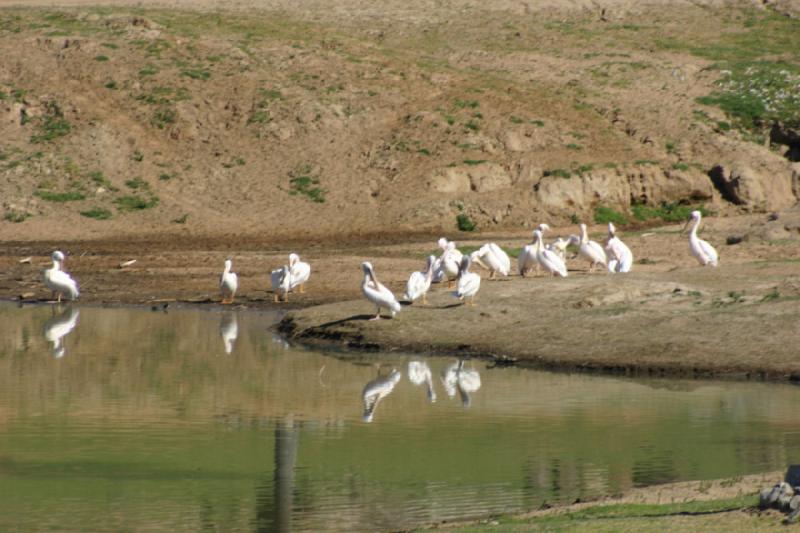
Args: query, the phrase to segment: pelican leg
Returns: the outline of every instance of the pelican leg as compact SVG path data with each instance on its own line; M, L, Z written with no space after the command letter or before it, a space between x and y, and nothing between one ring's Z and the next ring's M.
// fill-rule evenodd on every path
M61 298L62 296L60 292L58 292L57 295L57 303L61 304Z
M422 303L423 305L427 305L427 295L425 292L422 296Z
M370 321L380 320L381 319L380 312L380 307L378 307L376 316L370 319Z
M274 292L273 295L273 301L274 303L278 303L279 301L279 297L277 292Z
M491 269L489 279L494 279L495 277L495 272L496 271L492 270Z

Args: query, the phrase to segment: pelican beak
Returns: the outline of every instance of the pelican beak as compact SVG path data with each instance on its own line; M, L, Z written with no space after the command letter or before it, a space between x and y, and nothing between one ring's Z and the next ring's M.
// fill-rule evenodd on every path
M686 231L689 225L692 220L692 217L689 217L685 223L681 231L681 233L687 232Z

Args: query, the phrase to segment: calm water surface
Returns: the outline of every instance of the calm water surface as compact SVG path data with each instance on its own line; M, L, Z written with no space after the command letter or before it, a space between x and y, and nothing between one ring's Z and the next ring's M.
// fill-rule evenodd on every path
M171 530L313 531L317 530L364 531L395 529L444 520L526 510L555 502L620 492L631 487L681 480L707 479L783 468L788 462L800 462L800 389L791 385L667 380L644 381L538 372L511 368L488 369L485 362L391 354L355 355L349 359L289 347L267 329L277 316L267 313L197 310L154 312L150 310L0 305L0 530L144 531Z

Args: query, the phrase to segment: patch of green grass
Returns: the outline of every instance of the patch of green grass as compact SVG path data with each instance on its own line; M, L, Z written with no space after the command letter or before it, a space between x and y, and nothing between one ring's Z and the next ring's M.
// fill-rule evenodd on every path
M697 206L683 205L676 202L662 202L661 206L656 207L648 206L644 204L636 204L632 205L631 210L634 218L640 221L645 221L653 219L660 219L666 222L679 222L686 221L693 210L699 210L703 216L709 216L709 211L702 205Z
M114 50L119 48L117 44L116 43L112 43L106 42L107 43L102 43L102 46L110 49L114 49Z
M183 87L176 88L168 87L156 87L148 91L136 95L136 100L153 105L168 105L178 101L188 100L190 97L189 91Z
M62 202L79 201L85 199L85 195L78 191L56 192L45 190L37 190L34 194L43 200L54 202Z
M111 183L103 174L101 171L89 171L88 176L92 182L107 189L111 191L117 190Z
M419 148L417 151L417 153L419 153L423 155L430 156L431 154L431 153L428 149L424 148Z
M542 127L545 125L544 121L536 119L537 120L531 120L531 124L532 124L538 127Z
M463 160L463 163L470 166L475 166L480 165L487 162L487 160L479 160L465 159L467 160Z
M628 218L623 214L609 207L600 205L596 207L594 217L595 224L606 224L609 222L619 225L624 225L628 223Z
M771 291L763 296L760 301L763 302L768 302L776 300L780 298L780 294L777 288L773 288Z
M474 109L479 107L479 102L475 100L467 100L455 99L454 106L459 109L470 108Z
M586 164L584 165L580 165L576 170L576 172L580 175L582 175L591 171L595 168L593 164Z
M456 217L456 221L457 227L460 231L469 232L475 231L477 229L477 225L467 214L463 213L459 213Z
M320 181L318 177L311 174L311 169L309 165L303 165L291 173L289 182L290 186L289 195L301 195L305 196L312 201L316 203L324 203L325 199L325 190L320 187Z
M143 77L146 76L152 76L158 73L158 71L159 71L157 67L153 65L148 65L139 70L138 74Z
M105 62L109 61L109 57L104 55L98 55L94 57L94 60L100 62Z
M111 90L114 90L118 88L117 86L117 82L114 80L110 80L104 84L104 87Z
M7 210L4 214L4 220L14 223L22 223L28 218L32 216L30 213L24 212L20 212L12 210Z
M151 120L152 124L160 129L164 129L169 125L175 123L177 115L174 109L168 108L161 108L156 111L153 116Z
M472 131L479 131L480 129L480 124L473 119L470 119L465 125L466 128Z
M142 162L144 158L144 156L140 151L136 150L135 150L131 156L131 159L137 162Z
M163 181L167 181L171 179L172 179L172 175L171 175L168 173L161 173L159 176L159 180Z
M131 189L135 190L140 189L145 190L149 190L149 184L145 181L139 177L129 180L125 181L125 185Z
M657 165L659 164L658 162L653 160L641 159L642 160L637 160L633 163L637 166Z
M80 214L85 217L100 220L106 220L111 218L112 214L109 210L99 207L95 207L91 209L86 211L81 211Z
M545 170L542 175L546 177L551 176L558 177L562 178L567 179L571 178L572 174L570 170L559 168L555 168L557 169Z
M677 162L672 165L672 168L676 170L683 171L688 171L690 167L688 164L681 162Z
M272 119L268 110L260 109L253 112L248 119L247 124L265 124L270 123Z
M181 72L182 76L188 77L192 79L206 81L211 78L211 72L206 69L186 69Z
M65 119L62 111L56 102L48 102L45 106L45 114L37 120L37 127L38 133L31 136L30 143L36 143L50 142L71 133L71 124Z
M583 148L582 146L575 143L570 143L566 145L566 148L571 150L578 151L582 150Z
M514 124L521 124L525 122L522 118L513 115L510 117L510 121Z
M142 210L154 207L158 204L159 200L157 197L150 197L148 200L136 195L129 195L127 196L123 196L115 199L114 202L120 211L131 211Z
M179 224L185 224L188 219L189 216L187 212L187 214L183 214L183 215L172 220L171 221L172 223Z

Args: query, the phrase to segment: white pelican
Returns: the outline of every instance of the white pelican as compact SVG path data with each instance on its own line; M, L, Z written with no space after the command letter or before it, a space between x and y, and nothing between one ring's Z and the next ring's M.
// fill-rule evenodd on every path
M232 304L238 287L238 278L237 274L231 271L232 265L231 259L226 259L224 263L224 269L220 277L220 288L222 295L222 304Z
M510 259L506 252L497 244L492 242L484 245L470 255L471 261L490 271L490 278L494 278L496 272L504 276L509 276L511 266Z
M480 283L481 279L479 275L468 271L471 263L469 256L462 257L457 283L457 290L452 294L463 301L468 298L467 305L474 306L474 299L480 287Z
M301 293L305 292L303 287L310 277L311 269L309 264L300 260L299 256L294 253L290 253L289 258L289 265L291 272L291 284L290 289L293 290L299 286L299 292Z
M426 296L431 284L434 270L435 257L431 255L427 260L427 269L423 272L420 271L412 273L407 283L407 287L404 296L405 300L412 302L421 297L423 304L427 304Z
M616 230L612 222L608 222L608 238L605 249L608 259L607 268L609 272L626 273L631 270L633 262L633 256L631 251L616 235Z
M555 252L564 262L566 259L566 250L571 241L569 238L565 239L559 236L556 240L546 246L546 249Z
M226 355L227 354L231 354L238 336L238 319L235 313L226 312L222 317L220 324L220 334L222 338Z
M691 254L696 258L700 265L705 266L709 265L715 267L718 265L718 253L711 244L697 236L697 233L702 217L701 211L693 210L684 228L684 231L687 225L693 222L689 237L689 242Z
M288 265L284 265L283 267L271 271L270 277L271 285L273 292L273 300L276 304L281 301L288 302L288 294L291 288L291 271Z
M372 320L377 320L381 318L380 313L381 308L389 309L392 318L402 309L392 292L379 282L375 276L373 266L368 262L362 262L362 269L364 273L364 278L362 284L362 291L365 297L376 306L377 310L376 316Z
M605 252L602 246L598 243L589 239L586 224L580 224L581 235L578 241L579 249L579 255L585 259L590 263L589 272L593 272L597 265L601 264L606 267L608 260Z
M539 229L534 231L534 235L536 258L539 264L548 272L552 275L557 275L561 277L567 277L568 274L565 263L556 252L544 248L542 233Z
M530 245L525 245L522 249L517 259L518 263L518 273L523 277L535 268L537 277L541 269L540 268L536 255L535 239ZM545 232L550 230L550 226L545 223L542 223L537 226L536 230L540 231L543 236Z
M373 420L374 412L379 402L391 393L396 385L400 381L402 374L398 370L392 369L388 376L379 376L366 384L362 392L362 399L364 404L363 421L368 423Z
M464 369L464 360L458 360L457 362L445 368L442 372L441 380L449 397L454 397L457 390L461 398L463 407L468 407L472 404L470 394L480 389L481 385L480 374L475 369Z
M427 396L430 403L434 403L437 398L432 379L432 374L429 366L426 362L416 361L410 361L408 365L408 375L409 379L413 384L418 386L423 384L423 383L427 385Z
M74 329L77 324L79 316L79 311L70 306L62 313L49 319L43 326L43 331L45 339L52 344L52 353L55 358L60 358L64 356L66 352L62 339Z
M458 276L460 265L463 255L456 247L456 242L450 241L446 243L444 251L438 260L438 264L434 274L434 279L441 281L448 280L448 287L452 288L454 279ZM442 239L439 240L441 244Z
M54 266L44 271L44 285L53 292L54 296L57 294L57 301L60 302L63 295L71 300L77 300L79 293L77 282L67 273L61 270L61 266L65 259L64 254L57 250L52 253L51 258Z

